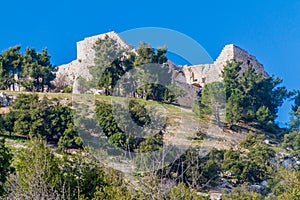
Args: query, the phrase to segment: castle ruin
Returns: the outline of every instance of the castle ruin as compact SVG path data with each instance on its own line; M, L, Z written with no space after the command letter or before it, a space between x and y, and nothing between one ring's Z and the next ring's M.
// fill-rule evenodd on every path
M98 35L90 37L88 37L81 41L77 42L77 59L70 62L70 63L59 66L56 74L57 78L55 79L64 79L64 81L67 85L71 85L75 82L73 81L80 76L85 79L90 80L92 77L89 71L88 67L93 66L94 66L94 61L95 55L94 46L97 40L104 40L107 35L109 37L116 41L119 45L123 47L127 47L128 46L122 38L115 32L109 32L107 33Z
M189 93L189 99L197 98L198 93L205 84L214 82L221 81L221 73L227 61L234 60L242 62L241 67L242 68L241 73L250 65L252 65L258 73L262 73L267 75L261 63L259 63L255 57L239 47L233 44L230 44L225 46L216 60L211 64L203 64L188 66L177 66L170 62L167 62L175 73L173 73L173 77L176 81L180 82L183 87ZM81 77L88 80L92 78L90 73L88 67L94 65L95 52L93 48L97 40L101 39L103 40L107 36L113 39L122 47L130 47L116 32L109 32L107 33L85 38L84 40L77 42L77 59L67 64L59 66L56 75L56 80L64 81L68 85L72 85L77 77L81 76Z
M258 62L256 58L248 53L248 52L233 44L230 44L225 46L220 54L213 64L204 64L189 66L183 66L181 69L186 79L186 83L199 87L203 87L207 83L215 82L217 81L221 81L221 73L223 68L227 61L234 60L242 62L241 66L241 72L244 72L246 68L250 65L252 65L256 71L256 72L266 74L263 67L261 63Z

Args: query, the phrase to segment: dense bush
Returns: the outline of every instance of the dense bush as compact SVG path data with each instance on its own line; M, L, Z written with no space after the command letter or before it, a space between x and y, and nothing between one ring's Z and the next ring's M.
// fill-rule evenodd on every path
M69 107L63 106L57 102L53 102L47 98L39 99L38 95L34 94L19 94L13 105L8 113L3 116L4 120L4 130L11 135L17 135L24 136L28 138L35 137L40 137L44 138L49 141L56 142L61 148L65 148L73 146L81 146L82 142L79 137L75 126L72 111Z
M145 105L137 101L138 100L130 99L128 107L129 111L121 104L116 103L115 105L108 104L103 102L98 102L96 110L96 117L98 124L102 129L109 142L117 147L131 151L152 151L158 148L162 145L162 137L166 127L166 120L159 116L154 110L150 111L147 109Z

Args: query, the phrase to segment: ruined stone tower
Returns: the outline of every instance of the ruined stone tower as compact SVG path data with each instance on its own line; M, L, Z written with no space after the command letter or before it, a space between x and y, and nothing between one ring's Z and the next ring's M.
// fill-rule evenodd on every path
M93 66L94 64L95 53L94 48L93 48L97 40L101 39L103 40L107 36L115 40L119 45L123 47L127 47L128 46L125 42L116 32L115 33L114 31L106 33L90 37L84 38L84 40L77 42L77 59L73 61L70 62L70 63L59 66L56 75L57 76L56 81L60 79L65 81L67 85L71 85L73 84L75 79L80 76L83 78L88 80L92 78L91 74L89 72L88 67Z
M266 74L262 65L257 60L254 56L251 55L246 51L240 48L233 44L230 44L225 46L220 54L213 64L203 64L191 66L183 66L181 70L184 74L187 83L199 87L203 87L207 83L215 82L218 81L222 81L220 76L224 66L226 62L232 60L241 61L242 63L240 67L242 68L241 73L249 66L249 64L255 68L256 72Z

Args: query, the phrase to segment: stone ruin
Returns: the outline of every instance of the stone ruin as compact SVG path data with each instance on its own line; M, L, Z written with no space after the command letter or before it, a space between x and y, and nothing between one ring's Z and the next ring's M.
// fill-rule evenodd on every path
M12 96L7 94L3 92L0 92L0 107L7 107L11 105L12 105L13 101L13 97Z
M221 81L221 73L226 62L233 60L240 61L242 62L241 66L241 73L243 73L248 66L251 65L253 66L257 73L262 73L267 76L267 74L264 70L263 65L258 62L256 58L248 53L248 52L233 44L230 44L225 46L220 54L213 64L204 64L189 66L183 66L181 69L185 78L187 83L199 87L203 87L206 83L210 83L218 81Z
M68 85L72 86L74 82L74 80L80 76L86 80L90 80L92 77L89 71L88 67L93 66L94 64L95 53L94 48L93 48L97 40L101 39L103 40L107 36L115 40L120 46L124 47L128 47L128 44L115 32L109 32L107 33L98 35L90 37L88 37L81 41L77 42L77 59L70 62L70 63L59 66L56 75L56 80L54 80L54 84L59 81L63 81Z
M210 64L203 64L188 66L177 66L168 60L169 67L173 70L173 78L187 93L186 97L177 99L177 103L187 106L191 106L191 99L195 99L198 98L199 93L205 84L214 82L221 81L221 73L226 62L232 60L241 61L241 74L251 64L257 72L267 75L262 64L258 62L256 58L248 53L248 52L233 44L230 44L225 46L216 60ZM62 82L68 85L72 86L76 78L80 76L89 81L92 77L87 67L94 65L95 52L93 48L97 40L103 39L107 36L115 40L121 46L126 47L130 46L115 32L106 33L86 38L84 40L77 42L77 59L67 64L59 66L54 83Z

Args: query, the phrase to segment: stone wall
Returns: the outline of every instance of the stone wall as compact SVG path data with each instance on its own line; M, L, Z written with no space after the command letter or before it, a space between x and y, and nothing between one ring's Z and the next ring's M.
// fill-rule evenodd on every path
M221 73L226 62L231 60L242 61L241 68L241 73L243 73L250 63L255 69L257 73L262 73L267 76L267 73L265 72L262 64L258 62L256 58L248 53L248 52L233 44L230 44L225 46L220 54L216 60L213 64L205 64L190 66L183 66L181 70L184 74L186 78L186 82L193 85L203 87L207 83L215 82L217 81L221 81Z
M221 77L220 77L222 69L218 65L210 64L200 64L202 65L187 66L183 66L182 69L181 69L184 74L186 78L186 82L188 83L199 87L199 86L203 87L206 83L209 83L217 81L221 81Z
M105 39L106 35L107 36L115 40L120 46L124 47L128 46L124 40L115 32L110 32L86 38L84 40L77 42L77 59L67 64L62 65L58 67L58 71L56 73L57 78L54 80L54 84L58 85L56 84L57 80L61 81L62 80L66 81L66 85L73 85L75 79L80 76L84 78L85 79L90 80L92 77L90 73L89 72L88 67L93 66L94 64L95 53L94 48L93 48L97 40L101 39Z
M126 42L115 32L107 32L109 33L101 34L96 36L88 37L81 41L77 42L77 60L86 62L89 65L94 65L95 52L93 48L97 40L101 39L103 40L107 36L112 39L116 41L121 47L126 47L128 46Z
M169 61L167 63L173 72L173 80L179 83L181 87L185 90L188 95L184 98L178 99L178 103L186 106L190 105L193 99L197 98L199 92L204 85L212 82L221 81L221 73L226 62L232 60L241 61L241 74L251 63L256 71L267 75L263 67L254 56L251 55L246 51L233 44L230 44L225 46L214 63L179 67ZM120 46L125 47L130 46L115 32L108 32L110 33L101 34L96 36L88 37L81 41L77 42L77 59L67 64L58 67L57 77L54 82L63 82L67 85L73 85L75 79L80 76L88 80L92 78L91 74L89 72L88 67L94 65L95 52L93 48L97 40L103 39L107 36L115 40Z

